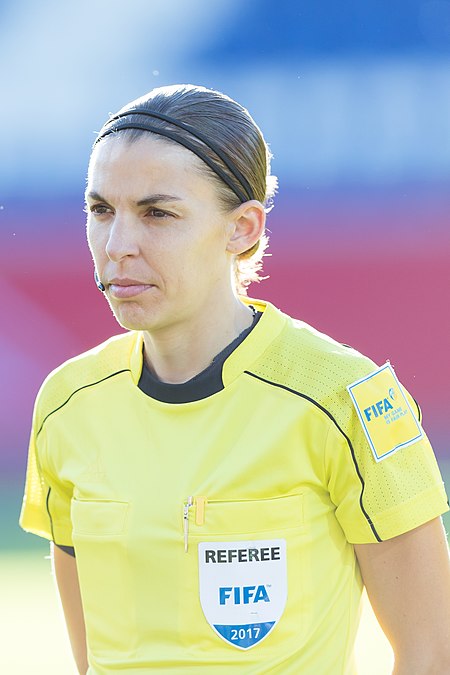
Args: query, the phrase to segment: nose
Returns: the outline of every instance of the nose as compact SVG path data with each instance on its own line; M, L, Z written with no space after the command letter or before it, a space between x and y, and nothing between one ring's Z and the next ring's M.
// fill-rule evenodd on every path
M116 212L114 219L111 225L105 250L107 255L110 260L116 263L129 256L136 256L139 252L138 231L132 217Z

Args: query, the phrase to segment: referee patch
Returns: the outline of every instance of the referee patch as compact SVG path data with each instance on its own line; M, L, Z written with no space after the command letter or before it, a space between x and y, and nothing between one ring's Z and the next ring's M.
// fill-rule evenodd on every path
M390 363L386 363L374 372L358 380L347 387L363 429L376 461L380 461L399 450L420 440L423 436L423 431L415 416L400 384Z
M287 597L287 580L286 541L283 539L228 542L201 542L198 549L199 561L200 600L206 619L217 635L230 645L242 650L246 650L256 645L269 635L278 622L284 610Z

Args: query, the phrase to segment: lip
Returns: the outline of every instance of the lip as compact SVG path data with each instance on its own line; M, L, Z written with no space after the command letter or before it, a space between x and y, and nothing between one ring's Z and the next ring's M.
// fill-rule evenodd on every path
M123 277L116 277L109 280L108 284L112 285L123 286L136 286L151 285L148 282L131 278Z
M139 280L128 278L114 278L109 280L108 284L111 295L117 298L128 298L137 296L154 287L154 285L143 282Z

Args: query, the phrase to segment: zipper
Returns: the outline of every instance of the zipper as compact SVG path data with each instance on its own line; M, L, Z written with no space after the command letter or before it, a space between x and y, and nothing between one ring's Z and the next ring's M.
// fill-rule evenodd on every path
M189 509L193 504L193 497L189 496L186 502L183 507L183 519L184 541L184 549L187 554L188 548L189 524Z
M183 506L183 519L184 541L184 548L185 552L188 552L189 529L189 509L195 505L195 525L202 526L205 524L205 513L207 503L216 504L231 503L247 503L255 501L254 499L217 500L210 500L205 496L189 496L186 502ZM300 493L296 493L288 495L282 495L275 497L269 497L258 499L259 502L266 501L274 501L284 499L288 497L295 496Z
M186 553L188 550L189 526L189 509L195 504L195 524L201 526L205 524L205 507L208 500L206 496L189 496L183 507L183 519L184 541L184 548Z
M291 493L293 494L281 495L274 497L266 497L254 499L250 498L251 499L238 499L216 500L205 500L209 502L207 503L216 504L242 503L251 503L255 501L262 502L271 501L275 501L285 499L288 497L297 496L302 493Z

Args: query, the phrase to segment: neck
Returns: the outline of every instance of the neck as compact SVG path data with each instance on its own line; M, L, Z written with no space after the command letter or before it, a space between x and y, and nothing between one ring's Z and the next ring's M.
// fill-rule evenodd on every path
M234 297L226 307L221 303L220 311L216 311L213 307L188 325L182 324L175 324L166 329L154 333L144 332L144 357L151 372L163 382L176 384L188 381L209 366L215 356L219 353L243 331L251 325L253 317L252 310L241 302L238 298Z

